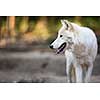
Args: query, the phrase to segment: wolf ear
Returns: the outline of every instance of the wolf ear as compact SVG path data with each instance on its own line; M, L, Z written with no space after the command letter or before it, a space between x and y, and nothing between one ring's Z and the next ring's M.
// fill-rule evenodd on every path
M72 24L67 20L61 20L62 25L66 27L67 30L72 30L73 28Z
M62 25L65 26L66 26L67 29L69 27L68 23L70 23L66 20L61 20Z

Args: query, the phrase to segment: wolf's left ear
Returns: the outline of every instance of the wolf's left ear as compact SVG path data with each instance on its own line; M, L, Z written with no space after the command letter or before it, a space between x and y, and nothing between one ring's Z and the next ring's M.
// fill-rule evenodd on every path
M61 20L62 25L66 27L67 29L69 27L68 23L70 23L66 20Z
M72 24L67 20L61 20L62 25L66 27L67 30L72 30L73 28Z

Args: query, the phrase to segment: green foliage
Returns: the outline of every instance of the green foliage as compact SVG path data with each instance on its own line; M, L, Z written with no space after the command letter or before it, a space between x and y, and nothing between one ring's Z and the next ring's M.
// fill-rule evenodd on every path
M46 29L39 28L39 24L38 26L38 28L36 28L37 23L39 23L39 21L42 17L43 18L43 16L41 17L42 16L29 16L31 17L25 16L27 17L21 16L17 16L16 18L16 22L15 29L17 34L21 33L32 32L33 36L34 35L33 37L38 38L40 35L41 39L41 40L46 36L48 37L46 38L48 41L51 40L56 37L56 34L60 27L61 27L61 23L60 20L62 19L66 19L72 22L78 23L79 24L83 26L87 26L91 28L97 33L99 34L100 32L100 17L90 16L83 16L85 17L79 16L50 16L46 17L44 15L44 18L45 18L43 24L44 22L43 27ZM7 22L7 17L5 17L3 16L1 21L1 25L2 33L5 33ZM41 23L40 27L42 24L42 22L40 22ZM44 29L44 33L43 31ZM35 33L36 32L38 33Z

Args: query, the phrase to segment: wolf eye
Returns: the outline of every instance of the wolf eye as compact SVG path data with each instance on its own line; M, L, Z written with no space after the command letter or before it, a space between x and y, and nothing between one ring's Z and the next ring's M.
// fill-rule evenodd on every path
M60 35L61 38L63 35Z

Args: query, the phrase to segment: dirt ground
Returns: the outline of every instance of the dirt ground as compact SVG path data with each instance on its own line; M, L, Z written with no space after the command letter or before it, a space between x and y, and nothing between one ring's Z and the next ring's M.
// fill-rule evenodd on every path
M0 82L3 83L9 83L7 82L14 83L67 83L67 78L65 70L65 58L63 54L61 55L55 55L54 53L48 52L31 51L25 52L4 52L0 51ZM100 55L98 55L94 64L94 68L91 80L92 83L99 83L100 81L100 66L99 68L100 62Z

